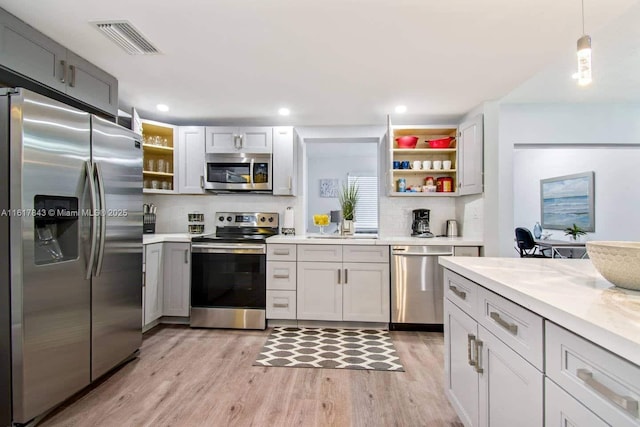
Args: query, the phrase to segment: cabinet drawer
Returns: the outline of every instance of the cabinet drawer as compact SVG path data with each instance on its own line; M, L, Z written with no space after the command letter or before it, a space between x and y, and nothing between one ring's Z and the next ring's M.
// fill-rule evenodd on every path
M384 263L389 263L389 246L358 245L345 245L343 248L343 262L361 262Z
M543 318L532 312L482 287L479 287L478 300L478 321L515 351L541 371L543 370Z
M479 255L479 247L475 246L456 246L458 247L454 247L454 256L473 257L478 257Z
M267 282L266 284L267 290L296 290L296 262L274 261L267 261Z
M342 251L343 247L340 245L297 245L297 257L298 261L309 261L332 262L342 262Z
M267 261L296 261L296 244L267 244Z
M545 381L545 427L552 427L583 426L588 427L606 427L607 424L592 412L563 390L547 377Z
M446 298L447 298L472 317L476 318L478 293L479 286L475 283L449 270L445 269L444 276L444 293Z
M267 290L266 317L268 319L296 319L296 291Z
M546 348L546 374L566 391L593 411L608 424L618 426L636 426L640 424L640 416L638 408L640 400L640 367L617 356L585 339L546 320L545 324Z

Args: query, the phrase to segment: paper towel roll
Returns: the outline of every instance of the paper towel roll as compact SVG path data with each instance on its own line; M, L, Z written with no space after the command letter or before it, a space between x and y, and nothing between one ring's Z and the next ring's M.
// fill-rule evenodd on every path
M284 214L284 219L282 228L289 229L293 229L295 228L294 221L294 209L291 207L287 207Z

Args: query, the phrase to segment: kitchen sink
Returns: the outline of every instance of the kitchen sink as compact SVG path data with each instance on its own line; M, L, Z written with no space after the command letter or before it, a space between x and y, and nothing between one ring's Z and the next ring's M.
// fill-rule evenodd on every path
M306 237L308 239L378 239L378 234L357 234L349 236L345 236L336 234L307 234Z

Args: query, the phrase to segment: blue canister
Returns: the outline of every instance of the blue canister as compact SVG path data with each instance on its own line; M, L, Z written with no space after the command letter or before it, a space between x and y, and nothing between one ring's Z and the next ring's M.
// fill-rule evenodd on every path
M400 169L401 167L401 162L399 161L393 161L393 169Z
M398 193L399 192L405 192L406 190L406 179L402 178L401 178L397 180Z
M409 169L410 167L410 162L408 161L402 161L400 167L402 169Z

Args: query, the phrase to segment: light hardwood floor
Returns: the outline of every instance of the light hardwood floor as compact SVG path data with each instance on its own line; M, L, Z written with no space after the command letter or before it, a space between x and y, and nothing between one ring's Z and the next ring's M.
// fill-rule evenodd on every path
M259 367L252 366L270 331L247 331L196 329L180 326L160 326L145 334L140 356L46 418L41 426L319 426L462 426L446 399L443 390L443 337L441 333L412 332L390 332L406 372L388 372L334 369Z

